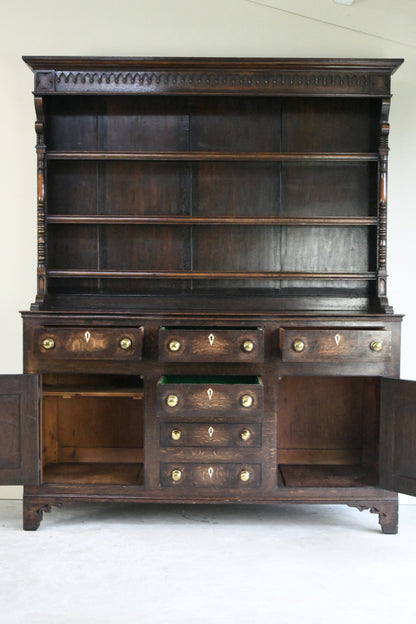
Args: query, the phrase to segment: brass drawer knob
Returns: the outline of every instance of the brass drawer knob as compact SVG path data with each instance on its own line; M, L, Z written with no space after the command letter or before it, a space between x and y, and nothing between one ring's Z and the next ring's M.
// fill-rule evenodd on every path
M42 340L42 345L44 349L49 350L54 348L55 346L55 342L53 338L49 337Z
M251 435L251 433L249 429L245 428L240 431L240 437L243 441L247 441L250 439Z
M243 351L247 353L251 353L254 349L254 343L252 340L248 339L242 343L242 347Z
M175 339L173 339L169 341L168 346L169 351L174 352L175 352L179 351L181 347L181 343L177 340Z
M250 478L250 473L248 470L244 469L245 470L241 470L239 477L242 482L247 482Z
M170 434L171 439L175 441L176 441L180 440L182 433L180 429L173 429Z
M179 399L177 395L173 394L169 394L167 397L166 402L168 406L172 408L177 406L179 402Z
M174 482L176 482L180 481L182 477L182 473L181 470L178 469L174 469L171 473L171 477Z
M241 398L241 404L244 408L248 408L252 406L253 404L253 397L250 395L243 395Z
M124 350L127 350L131 348L132 347L132 343L131 339L127 337L123 337L120 341L119 344L120 348Z
M374 352L379 352L383 349L383 345L382 341L378 340L373 340L370 344L370 349Z
M293 342L292 346L295 352L302 352L305 348L305 344L302 340L298 339L297 339Z

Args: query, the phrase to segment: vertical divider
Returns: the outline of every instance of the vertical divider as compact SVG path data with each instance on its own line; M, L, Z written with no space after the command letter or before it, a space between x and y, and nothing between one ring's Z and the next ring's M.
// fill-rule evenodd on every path
M159 443L159 420L156 416L156 385L159 377L158 375L148 376L144 376L144 440L143 444L144 450L144 480L145 488L155 490L159 489L159 456L160 452Z

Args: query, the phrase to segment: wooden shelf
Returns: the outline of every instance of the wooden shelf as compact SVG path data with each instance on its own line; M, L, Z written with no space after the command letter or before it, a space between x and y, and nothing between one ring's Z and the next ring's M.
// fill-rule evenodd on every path
M284 464L279 466L279 485L289 487L335 487L372 486L376 485L377 481L375 473L368 468L363 466L341 465L288 465Z
M89 463L59 463L46 465L43 469L43 483L68 484L95 484L134 485L143 485L144 479L142 463L131 464L129 463Z
M80 388L80 386L62 385L57 386L44 386L42 393L43 396L68 398L92 396L95 397L124 397L128 398L141 399L145 396L142 388L110 388L101 386Z
M374 152L366 153L324 152L211 152L193 151L179 152L153 152L147 151L143 152L89 151L59 151L52 150L46 153L46 160L116 160L169 161L238 161L269 162L373 162L379 161L379 154Z
M310 226L371 226L379 224L377 217L251 217L222 216L210 217L155 215L136 216L124 215L114 216L108 215L51 215L47 217L48 224L87 224L148 225L207 225L262 225L266 226L275 225Z
M300 280L304 279L335 280L373 280L377 279L377 272L349 273L295 272L265 271L184 271L150 270L91 270L69 269L61 269L59 270L48 270L47 274L49 278L92 278L123 279L182 279L205 280L228 279L269 279Z

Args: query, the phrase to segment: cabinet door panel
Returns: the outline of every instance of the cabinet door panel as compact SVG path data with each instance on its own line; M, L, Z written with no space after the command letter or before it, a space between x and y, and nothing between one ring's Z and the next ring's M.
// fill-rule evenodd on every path
M380 486L385 489L416 496L416 382L393 379L381 379L381 386L380 449Z
M39 454L38 450L39 430L39 377L34 375L5 375L0 377L0 485L34 485L39 483Z

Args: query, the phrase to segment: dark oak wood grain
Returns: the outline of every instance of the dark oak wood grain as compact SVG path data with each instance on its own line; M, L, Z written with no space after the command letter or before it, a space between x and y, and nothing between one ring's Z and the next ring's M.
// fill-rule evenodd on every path
M401 316L395 315L387 299L387 172L391 76L402 61L393 59L300 59L25 57L34 74L36 123L38 247L37 294L30 312L24 312L24 376L0 377L0 483L24 483L24 529L35 530L50 506L74 502L301 503L344 503L378 515L383 533L397 532L397 490L416 494L414 382L399 382Z
M159 330L159 360L165 362L214 362L218 363L227 362L258 363L264 360L264 337L262 328L242 329L226 329L215 327L196 329L168 328L164 327Z
M358 361L383 361L391 359L391 333L383 330L348 330L324 329L316 330L304 329L300 327L299 329L280 329L280 345L283 361L294 362L312 362L329 361L338 362L343 360ZM301 346L297 347L296 341L301 341ZM296 347L302 349L297 352Z

